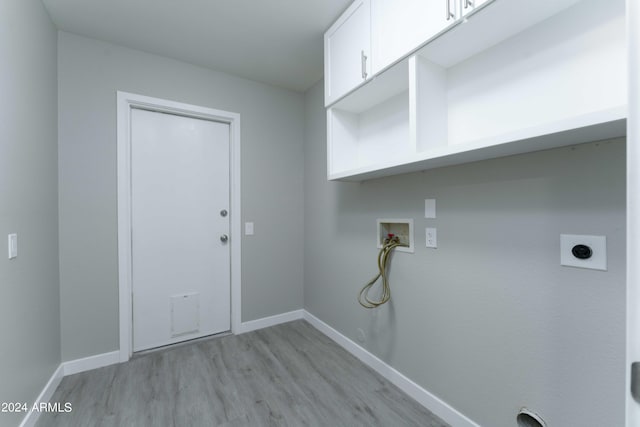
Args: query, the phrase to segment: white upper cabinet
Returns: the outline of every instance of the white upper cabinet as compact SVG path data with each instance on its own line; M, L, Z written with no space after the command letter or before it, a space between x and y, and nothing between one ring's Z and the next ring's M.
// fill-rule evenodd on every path
M485 4L495 1L493 0L460 0L461 2L461 15L463 16L468 14L479 8Z
M430 39L454 24L459 16L460 5L459 0L371 0L372 18L372 70L375 74L403 57ZM488 0L474 0L478 3ZM465 2L472 2L473 0L461 0Z
M448 23L447 5L443 0L436 12L428 13L435 0L371 0L373 77L356 89L328 101L327 120L328 177L332 180L360 180L379 177L624 136L626 131L627 79L626 9L624 0L451 0Z
M371 76L371 9L370 0L356 0L326 32L324 38L325 65L325 102L327 106L361 84Z

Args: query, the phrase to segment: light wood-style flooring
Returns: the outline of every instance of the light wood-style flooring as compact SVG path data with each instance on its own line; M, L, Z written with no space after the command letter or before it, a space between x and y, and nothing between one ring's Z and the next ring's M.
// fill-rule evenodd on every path
M64 378L54 395L52 402L71 403L73 410L69 413L42 413L37 427L65 426L161 427L238 426L409 426L446 427L445 423L303 320L299 320L241 335L220 337L171 348L137 357L128 362L70 376Z

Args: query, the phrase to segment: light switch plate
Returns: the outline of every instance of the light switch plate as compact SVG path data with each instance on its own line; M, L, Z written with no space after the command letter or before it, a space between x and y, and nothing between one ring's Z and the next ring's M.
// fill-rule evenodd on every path
M435 219L436 217L436 200L434 199L425 199L425 218L431 219Z
M589 269L601 270L606 271L607 267L606 236L580 235L576 235L560 234L561 242L560 246L561 250L561 265ZM573 255L572 250L577 245L586 245L591 249L592 253L591 257L587 259L580 259Z
M8 257L9 259L13 259L17 257L17 234L13 233L15 234L9 234L8 237Z
M252 222L246 222L245 225L245 235L254 235L254 223Z

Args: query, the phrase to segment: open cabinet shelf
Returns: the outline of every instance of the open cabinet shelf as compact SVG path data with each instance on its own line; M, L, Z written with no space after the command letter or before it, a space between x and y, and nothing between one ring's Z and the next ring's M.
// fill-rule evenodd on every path
M367 90L356 92L336 104L328 110L327 120L330 137L337 144L330 144L328 153L330 169L329 173L345 171L382 163L395 162L395 164L402 164L411 158L415 151L410 145L409 114L408 61L404 61L378 77L367 86Z
M480 44L474 43L473 56L463 58L443 55L442 45L429 45L388 69L361 88L328 109L328 179L361 180L617 137L625 136L626 102L626 57L624 1L585 0L502 40L478 51Z

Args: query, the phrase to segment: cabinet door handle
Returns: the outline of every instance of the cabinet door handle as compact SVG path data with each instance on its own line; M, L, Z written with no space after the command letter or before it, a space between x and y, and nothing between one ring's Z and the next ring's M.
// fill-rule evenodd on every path
M446 4L446 20L448 21L453 18L455 18L455 13L452 11L451 6L450 0L445 0ZM467 0L465 0L466 3Z
M474 0L464 0L465 5L464 8L466 9L470 7L474 7Z
M364 50L362 50L361 53L361 61L362 75L362 79L366 79L367 78L366 65L367 57L365 54Z

